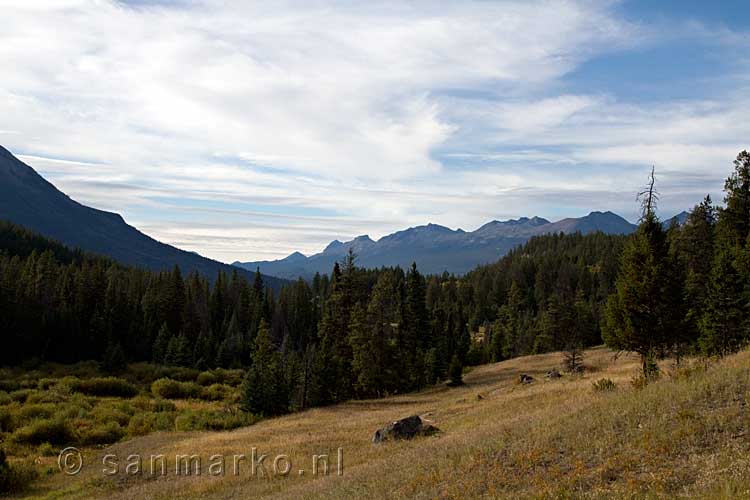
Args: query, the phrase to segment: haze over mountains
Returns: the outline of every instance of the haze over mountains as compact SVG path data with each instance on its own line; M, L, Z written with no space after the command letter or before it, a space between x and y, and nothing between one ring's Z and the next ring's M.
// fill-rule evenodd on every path
M463 274L481 264L495 262L514 247L524 243L533 236L557 232L571 233L579 231L585 233L600 231L611 234L628 234L635 230L634 224L611 212L593 212L584 217L564 219L554 223L539 217L502 221L494 220L471 232L430 224L411 228L382 237L376 242L365 234L347 242L333 241L320 253L307 257L297 251L282 260L251 262L234 262L236 266L251 270L258 268L265 274L292 279L299 277L309 278L317 272L328 273L336 261L340 261L348 252L350 248L356 253L358 265L365 267L395 266L408 267L415 260L421 272L431 274L446 271L457 274Z
M335 262L343 260L350 248L357 254L357 265L372 268L397 265L405 268L416 262L421 272L429 274L447 272L457 274L464 274L479 265L492 263L498 260L513 248L524 243L534 236L552 233L590 233L598 231L609 234L631 234L637 227L615 213L595 211L581 218L568 218L554 222L538 217L501 221L494 220L471 232L430 224L411 228L388 235L374 242L367 234L346 242L334 240L321 252L308 257L297 251L283 259L273 261L237 262L233 265L250 270L260 269L261 273L288 279L304 278L309 279L317 272L322 274L330 272ZM688 212L682 212L664 223L668 226L674 219L679 225L685 222Z
M85 206L71 199L42 177L33 169L22 162L0 145L0 218L22 226L74 248L79 248L94 253L108 256L124 264L143 267L153 270L169 270L177 264L184 274L195 270L213 281L219 271L232 272L236 268L160 242L144 234L126 223L119 214L99 210ZM266 276L268 284L275 288L280 286L281 280ZM239 271L249 276L245 270Z

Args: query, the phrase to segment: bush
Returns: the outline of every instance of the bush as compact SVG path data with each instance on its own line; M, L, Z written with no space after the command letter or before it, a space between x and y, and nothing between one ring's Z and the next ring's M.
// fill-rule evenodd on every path
M54 456L58 454L57 450L49 443L46 442L39 445L37 449L37 453L42 456L46 457L50 457Z
M220 378L215 372L209 371L204 371L198 375L196 382L202 386L208 386L216 384L220 382Z
M97 406L91 413L94 421L98 423L115 423L121 426L127 426L130 420L131 415L118 409L104 406Z
M201 394L201 387L197 384L193 382L181 382L167 378L162 378L154 382L151 387L152 393L163 398L170 399L178 399L199 398Z
M0 406L11 404L12 400L8 393L4 391L0 391Z
M21 422L25 422L38 419L48 419L52 417L57 413L57 409L56 405L48 404L27 404L20 407L15 413L17 419Z
M214 384L209 387L204 388L201 392L200 398L204 400L211 401L222 401L228 398L228 396L232 394L233 388L227 385L221 384Z
M148 434L157 431L170 431L174 429L174 424L175 414L172 412L163 412L159 413L151 412L146 413L139 413L132 417L128 425L127 430L128 435L133 436L139 436Z
M60 403L64 402L67 398L65 395L55 390L50 391L35 391L28 395L25 402L26 404L33 403Z
M72 392L79 392L87 395L101 397L117 397L130 398L136 396L139 392L137 387L123 379L112 377L103 377L105 378L76 379L70 381L70 388Z
M43 378L39 380L37 384L37 388L44 391L48 390L54 386L59 382L59 380L54 378Z
M602 378L592 383L593 389L597 392L614 391L616 388L616 384L610 379L606 378Z
M35 468L30 464L15 464L12 466L7 463L5 452L0 449L0 493L7 494L12 494L21 492L27 488L31 482L37 478L38 474Z
M71 426L63 419L58 417L53 419L35 421L28 425L18 429L11 435L10 440L14 443L39 445L46 442L57 445L65 445L76 441L77 437Z
M82 444L89 445L98 445L115 443L121 439L125 434L125 433L118 422L111 421L99 426L85 430L82 434L81 440Z
M33 391L29 389L20 389L12 392L9 395L12 400L19 403L25 403L30 394L32 394Z
M145 412L168 412L176 410L176 405L170 401L159 398L153 399L143 396L139 396L132 401L133 405L138 409Z
M0 381L0 390L7 392L12 392L20 389L20 385L17 381L13 380L8 380L3 377Z
M231 430L239 427L251 425L257 422L258 418L250 414L242 412L219 411L209 410L188 410L176 418L175 423L175 429L179 431L192 431L205 430L216 431Z
M6 408L2 408L0 411L0 432L13 432L17 428L16 419L10 409Z
M235 388L241 384L245 374L244 370L238 369L231 369L233 370L218 368L220 369L211 370L202 372L198 375L196 380L199 385L206 386L217 384L221 384L228 385Z
M162 378L168 378L179 381L195 381L201 372L195 369L182 367L173 367L144 363L135 363L128 366L127 375L129 378L144 384L150 384L155 381Z
M154 399L151 406L151 411L158 413L163 412L174 412L176 409L176 405L170 401L163 399Z

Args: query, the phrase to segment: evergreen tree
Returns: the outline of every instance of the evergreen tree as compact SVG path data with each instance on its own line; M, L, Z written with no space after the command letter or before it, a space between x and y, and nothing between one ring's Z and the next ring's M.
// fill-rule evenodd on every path
M654 176L652 171L649 188L643 193L643 214L639 227L626 244L622 254L620 270L617 277L615 291L608 300L606 311L606 327L602 333L606 344L613 349L635 352L641 356L644 377L649 380L653 375L651 362L656 356L663 355L672 344L678 328L680 311L675 310L673 299L681 295L681 291L673 285L674 266L670 255L665 232L655 213L656 203L656 194L654 190Z
M351 317L349 342L351 343L353 355L352 366L355 376L355 389L360 397L374 397L382 395L385 391L384 380L385 372L391 368L384 365L388 361L386 356L387 341L381 328L376 325L371 325L368 320L367 313L360 303L353 308Z
M167 354L167 352L172 336L166 323L164 323L160 329L152 347L152 361L155 363L163 363Z
M714 262L708 290L706 296L704 313L699 324L700 332L699 345L704 355L725 355L737 351L748 338L747 304L744 294L744 282L736 266L735 251L730 247L724 246L717 252Z
M425 384L424 352L434 345L431 338L426 305L426 286L424 278L417 269L416 263L413 263L411 268L406 277L406 291L405 310L401 327L402 333L399 349L402 360L402 366L411 382L409 385L414 389L421 387Z
M699 332L699 323L703 315L714 255L715 239L714 235L717 222L717 212L709 195L704 200L692 210L685 224L676 238L676 251L684 276L685 283L684 294L686 314L684 323L685 327L684 342L688 344L694 342Z
M724 189L726 194L724 201L726 205L720 212L720 228L723 238L728 245L740 247L744 246L750 233L750 152L741 151L734 162L734 171L726 181Z
M267 324L264 319L260 324L257 334L255 338L251 366L247 371L241 387L241 406L245 411L264 416L270 416L282 414L289 411L290 394L288 385L282 365L282 360L279 352L272 344Z
M116 373L122 371L126 366L126 360L124 352L120 343L116 341L110 341L110 342L104 354L102 362L102 369L107 372L112 373Z

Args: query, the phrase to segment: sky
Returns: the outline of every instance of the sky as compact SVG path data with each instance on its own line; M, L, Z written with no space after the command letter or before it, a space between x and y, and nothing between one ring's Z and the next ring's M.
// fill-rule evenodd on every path
M374 239L398 230L430 222L471 231L488 221L537 215L553 220L584 215L594 210L611 210L634 222L638 217L637 195L654 165L664 219L693 206L709 193L718 202L738 151L750 148L750 11L744 1L653 0L511 1L330 1L128 0L0 0L0 142L68 195L89 206L122 214L126 221L159 240L226 262L276 259L298 250L307 255L321 251L328 242L368 234Z

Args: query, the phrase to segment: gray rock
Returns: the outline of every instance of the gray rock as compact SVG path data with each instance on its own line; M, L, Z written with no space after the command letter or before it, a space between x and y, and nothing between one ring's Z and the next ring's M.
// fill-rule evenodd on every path
M394 440L411 439L417 436L423 436L435 434L439 429L429 424L426 424L419 416L415 415L389 423L384 427L376 431L373 436L372 441L375 444L390 440Z
M535 380L532 376L525 374L521 374L519 377L519 382L522 384L529 384L534 382Z
M546 373L545 378L551 379L555 379L563 377L562 376L558 370L556 369L552 369Z

